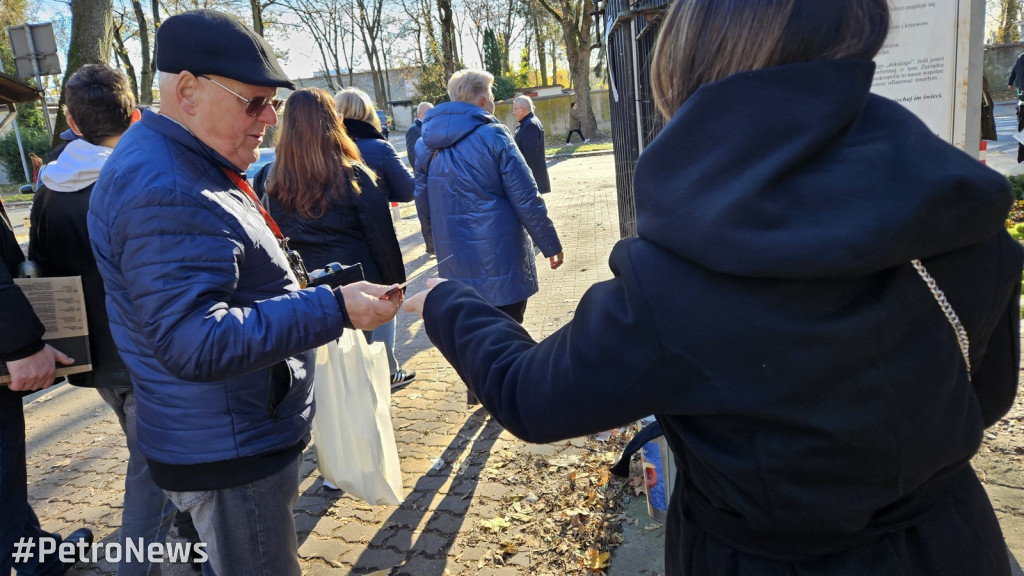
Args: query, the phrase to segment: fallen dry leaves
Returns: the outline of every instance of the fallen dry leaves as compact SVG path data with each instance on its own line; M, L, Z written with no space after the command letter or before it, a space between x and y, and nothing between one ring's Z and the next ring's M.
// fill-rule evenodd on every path
M608 469L628 440L630 432L615 430L601 434L600 440L593 438L563 446L561 453L548 457L532 454L526 447L493 453L485 476L512 488L502 499L493 518L480 521L474 534L469 535L470 545L488 549L477 561L477 567L528 564L532 573L539 575L549 574L586 576L603 574L610 564L612 550L622 543L621 522L624 496L633 493L628 482L610 475ZM508 462L516 462L516 466L505 468ZM532 551L545 552L527 556ZM514 474L507 474L514 467Z

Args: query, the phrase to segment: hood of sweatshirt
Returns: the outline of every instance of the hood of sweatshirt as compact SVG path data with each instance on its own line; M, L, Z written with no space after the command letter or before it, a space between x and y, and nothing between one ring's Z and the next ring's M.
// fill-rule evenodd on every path
M40 183L55 192L77 192L96 182L99 176L100 171L113 149L108 147L90 144L83 139L78 139L68 143L58 159L46 165L41 171Z

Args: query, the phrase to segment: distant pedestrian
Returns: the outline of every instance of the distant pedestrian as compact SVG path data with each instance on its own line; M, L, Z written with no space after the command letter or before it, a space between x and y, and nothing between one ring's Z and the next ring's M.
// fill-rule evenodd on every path
M41 166L42 167L43 163L42 159L34 153L29 153L28 157L32 167L32 184L37 186L38 182L38 177Z
M513 102L513 113L519 123L515 135L515 141L531 170L540 193L548 193L551 189L545 155L545 133L543 125L535 115L532 99L528 96L523 95L515 98Z
M570 144L572 135L577 132L583 144L589 143L589 139L586 139L581 129L582 122L578 111L576 102L575 101L571 103L570 112L570 129L566 138L566 144Z
M433 108L433 104L424 101L419 104L417 108L417 116L412 125L407 132L405 137L406 141L406 147L408 163L411 168L415 168L415 145L421 136L423 119L424 115L429 109Z
M1016 110L1017 122L1017 132L1020 133L1024 128L1024 53L1022 53L1016 61L1011 71L1008 81L1008 87L1016 90L1017 100ZM1017 149L1017 162L1020 163L1024 162L1024 144L1019 137Z
M1018 387L1022 248L1004 229L1013 194L1005 178L939 138L910 111L871 92L876 57L890 29L888 0L674 0L663 19L651 66L652 99L667 123L635 164L636 237L620 240L609 256L612 277L587 289L563 327L538 342L462 282L429 280L430 291L409 297L405 309L421 313L425 332L499 424L518 438L544 443L593 434L655 414L678 466L665 524L665 573L669 576L799 575L803 576L960 575L1011 576L1009 558L996 513L971 464L986 432L1012 408ZM742 138L695 138L708 133L739 134Z

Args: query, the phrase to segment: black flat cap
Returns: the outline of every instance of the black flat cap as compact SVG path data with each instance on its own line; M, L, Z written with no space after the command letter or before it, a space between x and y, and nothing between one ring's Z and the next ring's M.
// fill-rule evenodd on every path
M294 90L295 86L281 68L270 46L260 35L232 16L215 10L204 9L184 12L170 17L159 26L156 36L157 44L157 67L159 71L177 74L186 70L195 75L208 74L226 77L254 86L283 87Z

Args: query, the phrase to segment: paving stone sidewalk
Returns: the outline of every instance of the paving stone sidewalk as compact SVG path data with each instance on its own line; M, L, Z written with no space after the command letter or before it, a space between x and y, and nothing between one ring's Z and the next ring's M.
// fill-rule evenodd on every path
M399 360L419 374L415 382L393 394L393 421L400 455L406 498L401 506L370 506L352 498L323 490L312 447L305 454L296 513L300 560L304 574L406 574L414 576L488 574L515 576L532 574L531 559L545 550L525 550L507 559L504 567L477 567L484 550L473 546L464 529L496 515L502 497L511 489L507 479L515 474L515 455L534 454L549 458L580 454L592 440L582 439L551 445L525 445L485 417L483 410L465 407L465 389L456 373L430 343L420 321L410 314L400 313L396 347ZM115 418L95 392L64 385L26 404L30 497L45 529L66 533L83 524L93 529L98 541L115 542L120 519L126 450ZM541 293L530 299L525 325L537 340L551 334L570 318L582 293L595 282L612 277L606 261L619 232L612 155L553 160L551 167L553 192L544 196L564 246L565 264L553 272L538 254ZM429 265L413 206L403 207L396 227L409 273ZM76 566L70 574L115 574L115 566L102 562ZM192 574L186 566L165 564L164 575ZM424 278L414 280L409 293L422 290Z

